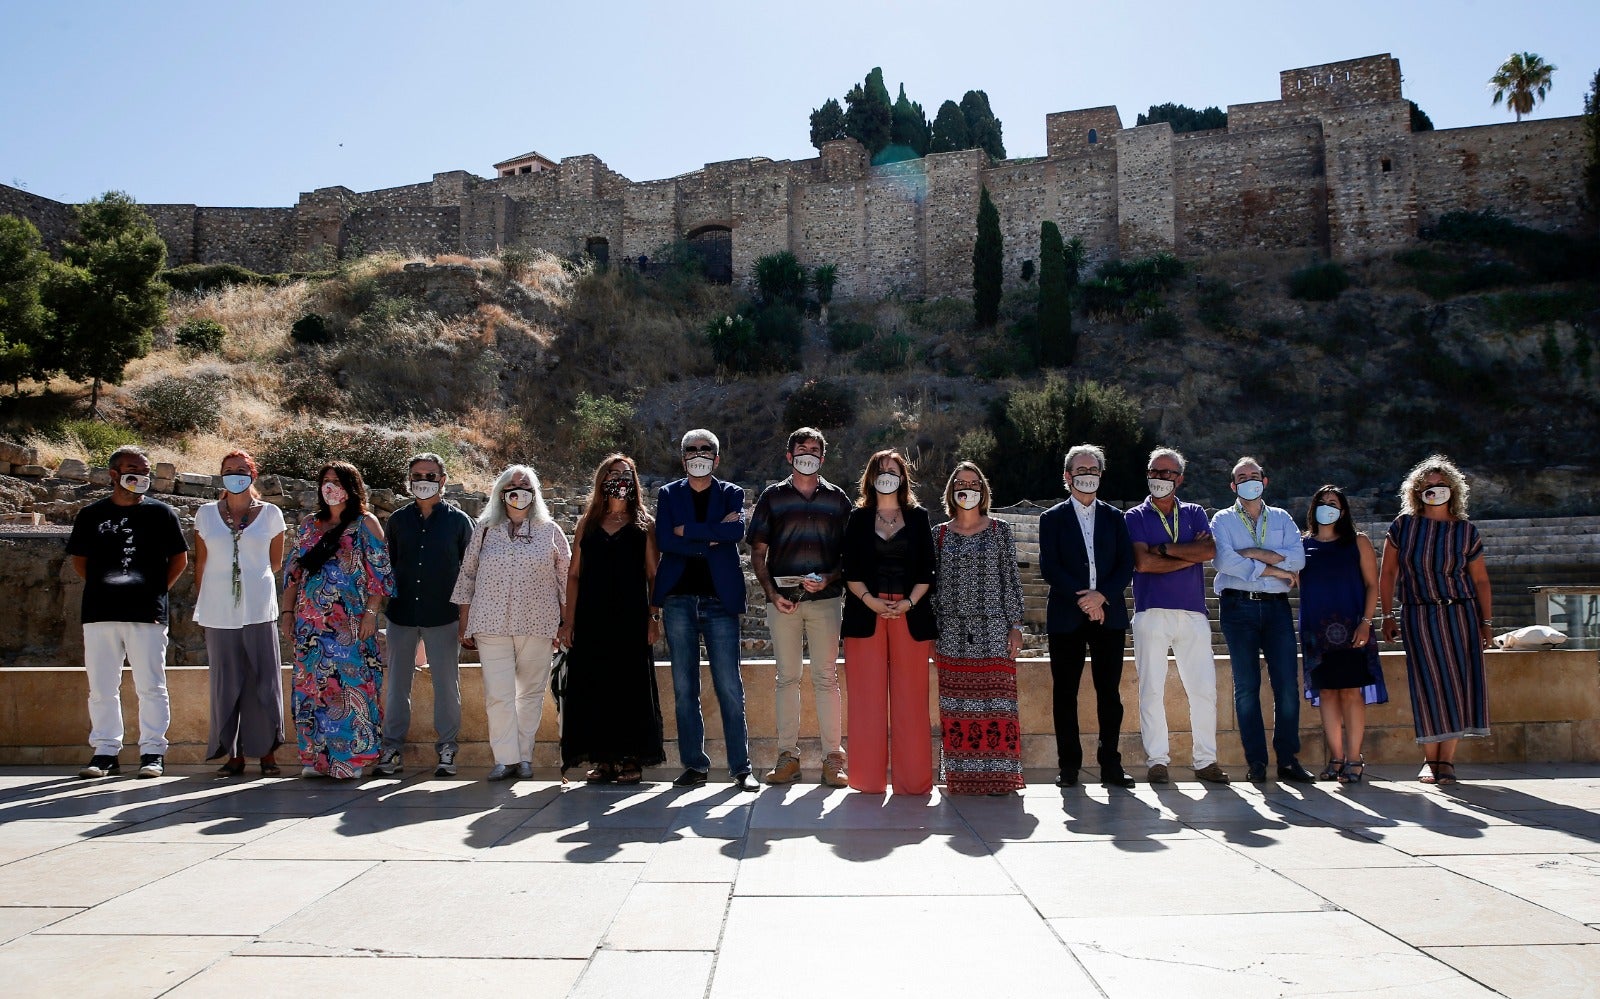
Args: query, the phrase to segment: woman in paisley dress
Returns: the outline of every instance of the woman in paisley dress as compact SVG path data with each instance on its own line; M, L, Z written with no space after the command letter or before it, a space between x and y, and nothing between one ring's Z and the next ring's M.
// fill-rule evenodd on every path
M1388 529L1380 576L1380 606L1385 616L1384 637L1389 641L1403 638L1417 741L1426 753L1419 781L1431 784L1456 783L1454 759L1460 738L1487 738L1489 725L1483 652L1492 642L1492 597L1481 538L1467 516L1468 485L1460 471L1444 456L1434 455L1412 468L1400 490L1402 511Z
M943 768L947 793L1002 795L1024 788L1015 662L1022 645L1023 600L1014 541L1009 524L989 516L990 487L979 467L971 462L959 463L944 489L944 510L952 519L935 530L939 584L932 595L939 628L935 651L938 676Z
M294 645L292 711L304 777L360 778L381 750L381 694L383 665L376 638L379 603L395 591L381 524L365 507L365 487L358 469L346 462L327 463L318 474L318 512L302 524L285 565L285 589L282 602L284 638Z

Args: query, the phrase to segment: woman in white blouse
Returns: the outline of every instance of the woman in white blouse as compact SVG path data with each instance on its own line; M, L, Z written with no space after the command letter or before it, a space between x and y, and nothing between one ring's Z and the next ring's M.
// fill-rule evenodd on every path
M451 600L460 606L459 632L463 646L479 650L491 748L496 761L487 778L492 781L532 776L533 749L550 671L550 660L564 609L566 577L571 557L569 541L551 518L543 501L537 476L526 465L512 465L498 476L464 557Z
M263 501L254 486L258 466L245 451L234 451L222 458L221 475L225 487L218 501L201 506L196 514L195 621L204 628L209 665L210 719L207 760L226 759L215 775L226 778L243 774L246 756L259 758L262 775L275 777L280 771L273 754L284 741L284 710L279 639L277 630L278 604L273 569L282 562L286 525L280 509Z

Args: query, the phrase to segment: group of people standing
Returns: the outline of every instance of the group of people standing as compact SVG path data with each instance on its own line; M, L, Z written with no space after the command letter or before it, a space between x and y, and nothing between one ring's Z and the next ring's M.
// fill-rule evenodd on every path
M743 489L716 477L721 444L711 430L691 429L680 441L684 476L662 487L647 511L635 461L618 453L601 460L571 544L549 514L534 470L517 464L500 473L477 520L442 499L449 477L438 454L416 454L408 464L410 503L381 524L368 509L361 473L347 462L330 462L317 474L317 507L290 539L283 514L255 491L256 462L241 450L222 459L222 494L195 515L196 620L205 630L211 677L209 756L223 778L244 774L249 758L273 776L284 735L279 641L293 646L292 717L302 776L348 779L403 771L415 664L427 661L433 685L436 776L454 776L461 724L459 649L479 652L494 780L529 777L554 649L566 652L561 761L593 783L635 783L666 758L652 647L664 634L671 658L682 787L706 783L711 767L701 709L702 643L734 786L754 791L740 664L740 619L747 609L738 544L748 544L775 653L777 756L765 782L784 785L800 779L800 686L809 657L822 752L820 782L870 793L927 794L934 784L928 661L936 664L942 773L949 793L1006 795L1024 786L1016 672L1023 636L1023 595L1011 527L990 514L990 483L975 463L958 463L945 484L940 525L918 501L912 463L891 448L870 457L852 495L822 476L828 441L810 426L789 435L784 456L792 474L763 491L746 521ZM1490 636L1490 590L1461 472L1434 456L1408 475L1380 574L1372 542L1355 530L1342 490L1318 489L1302 524L1261 498L1268 482L1259 461L1242 457L1230 476L1237 502L1212 516L1177 497L1187 464L1176 450L1158 447L1147 463L1149 498L1125 513L1097 498L1107 456L1089 443L1068 452L1062 476L1068 497L1040 517L1040 569L1050 588L1047 617L1060 786L1076 785L1083 762L1076 700L1086 659L1096 694L1102 784L1132 786L1118 749L1124 648L1132 630L1148 780L1166 783L1171 760L1164 704L1169 650L1189 699L1195 776L1225 784L1216 749L1216 687L1202 565L1212 560L1249 779L1266 780L1268 756L1260 698L1260 660L1267 662L1279 779L1360 781L1364 706L1387 699L1374 634L1404 635L1425 782L1452 782L1457 739L1488 734L1482 654ZM67 550L84 582L83 614L93 756L82 777L119 773L121 661L130 662L140 702L140 776L162 774L169 712L164 673L168 592L189 560L177 512L149 497L149 459L132 446L112 455L113 494L79 512ZM1321 709L1331 758L1319 776L1298 763L1301 692ZM1287 594L1301 589L1302 684ZM380 611L388 617L386 662L377 642Z

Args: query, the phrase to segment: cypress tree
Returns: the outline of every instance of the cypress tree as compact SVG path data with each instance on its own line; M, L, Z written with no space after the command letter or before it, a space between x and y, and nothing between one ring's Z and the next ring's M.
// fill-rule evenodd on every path
M991 328L997 323L1003 283L1003 245L998 212L985 185L981 190L977 224L977 234L973 251L973 295L976 323L979 328Z
M949 152L969 148L970 144L965 118L956 102L947 100L940 107L932 125L928 152L934 153Z
M880 102L872 98L860 83L847 92L845 117L847 134L861 143L871 156L875 156L889 144L892 124L892 106L885 100Z
M1042 367L1060 367L1072 364L1075 358L1077 336L1072 326L1071 305L1071 286L1067 256L1059 229L1053 221L1046 220L1041 224L1040 245L1038 317L1040 351L1037 360Z
M960 105L960 109L966 121L970 148L983 148L993 160L1002 160L1006 158L1002 135L1002 123L993 114L986 93L981 90L971 90L964 95Z
M812 145L820 151L825 142L849 137L844 110L836 99L830 98L818 109L813 110L810 117L810 137Z

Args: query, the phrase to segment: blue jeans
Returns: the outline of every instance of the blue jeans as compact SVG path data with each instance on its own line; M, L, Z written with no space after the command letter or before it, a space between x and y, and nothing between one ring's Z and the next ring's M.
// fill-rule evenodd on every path
M1300 748L1299 729L1300 692L1297 675L1298 640L1288 599L1252 600L1224 592L1220 598L1220 621L1232 668L1236 719L1247 764L1265 766L1268 758L1260 696L1260 659L1264 655L1274 703L1274 729L1273 748L1280 766L1295 763Z
M666 597L663 607L663 625L670 652L674 684L680 760L685 767L707 773L711 762L705 751L705 729L701 711L700 644L704 638L713 685L719 704L730 775L751 773L740 662L740 616L729 612L717 597L679 595Z

